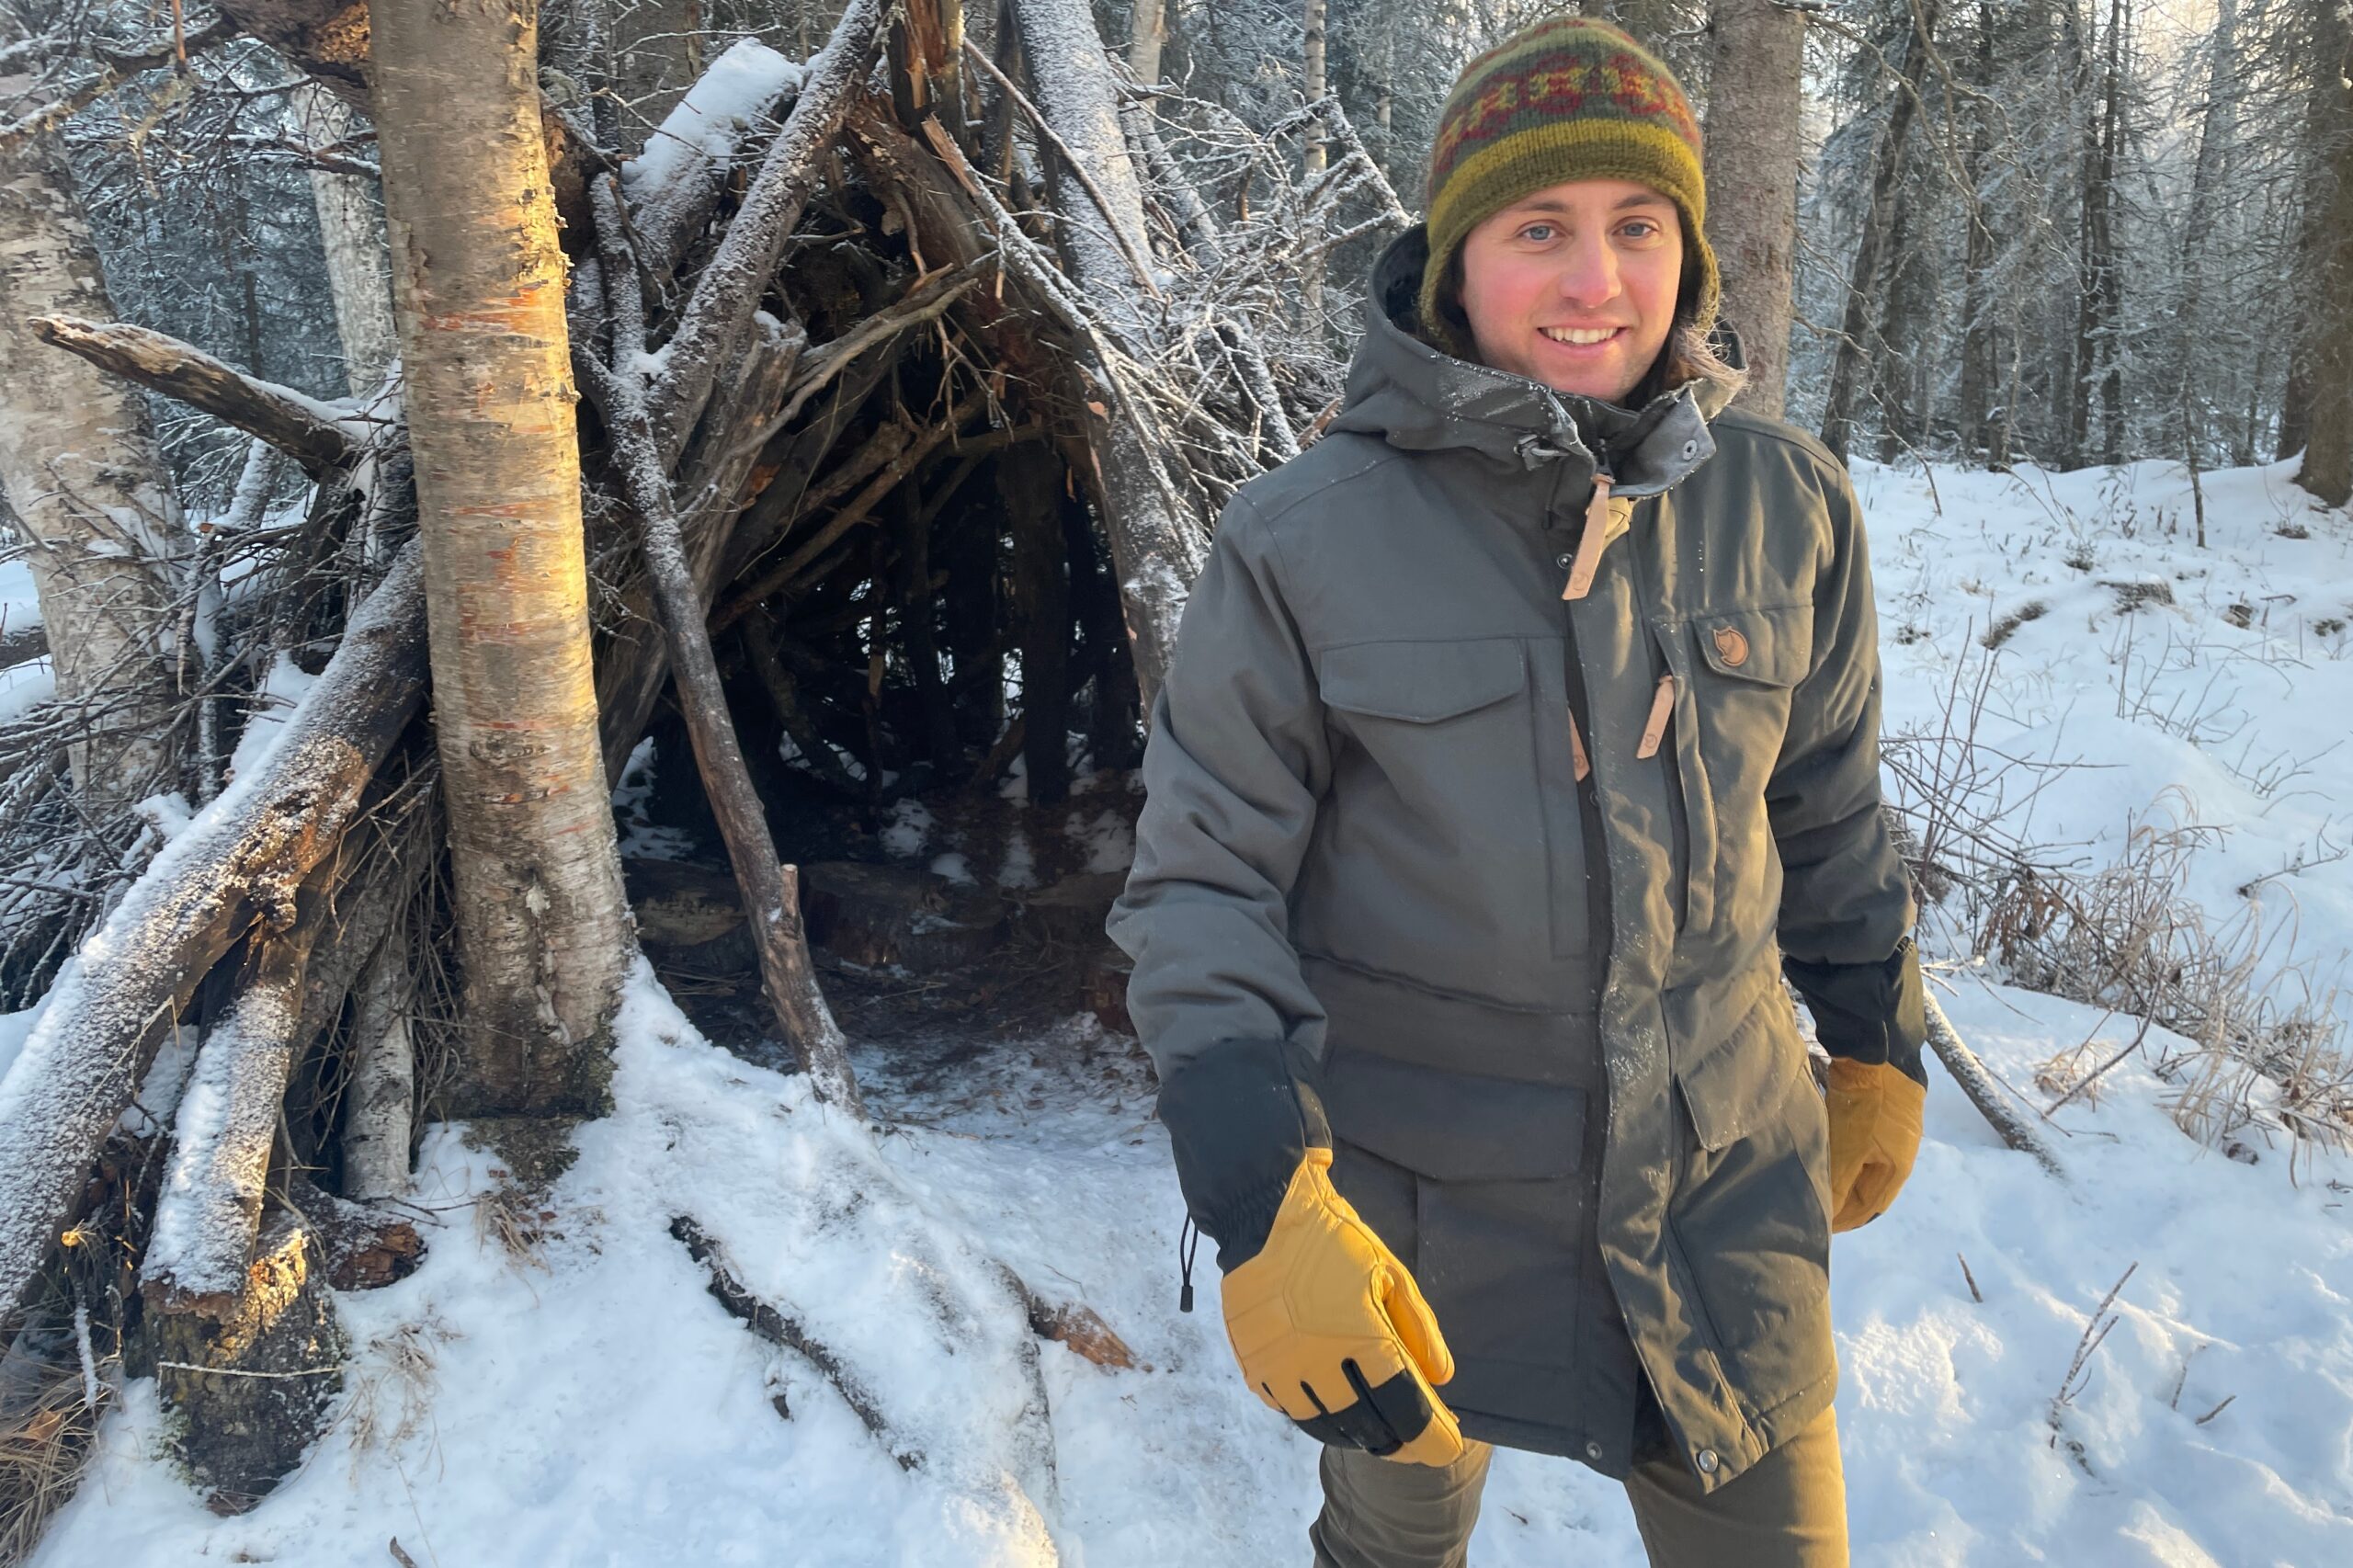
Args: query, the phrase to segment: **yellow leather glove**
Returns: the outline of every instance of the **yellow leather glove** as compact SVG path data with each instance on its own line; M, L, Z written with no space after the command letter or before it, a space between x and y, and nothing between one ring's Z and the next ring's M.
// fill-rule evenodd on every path
M1330 1149L1309 1147L1292 1177L1263 1248L1225 1275L1221 1293L1229 1337L1244 1375L1264 1400L1319 1439L1402 1461L1442 1466L1460 1457L1464 1446L1455 1419L1433 1390L1453 1376L1453 1362L1434 1316L1407 1269L1329 1183Z
M1829 1062L1826 1085L1833 1232L1855 1229L1886 1212L1911 1171L1922 1138L1925 1087L1897 1066L1835 1057Z

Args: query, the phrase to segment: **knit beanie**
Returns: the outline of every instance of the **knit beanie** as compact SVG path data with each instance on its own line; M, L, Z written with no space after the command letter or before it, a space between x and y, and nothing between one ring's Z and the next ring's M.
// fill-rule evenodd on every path
M1448 269L1468 233L1488 217L1540 189L1575 179L1623 178L1647 185L1671 199L1681 216L1686 265L1678 304L1689 303L1691 319L1704 329L1713 324L1721 294L1716 260L1704 237L1705 195L1700 134L1687 97L1666 65L1608 22L1571 15L1533 24L1471 62L1456 83L1443 108L1427 181L1428 255L1417 301L1423 332L1461 358L1472 358L1458 326L1441 314L1438 299Z

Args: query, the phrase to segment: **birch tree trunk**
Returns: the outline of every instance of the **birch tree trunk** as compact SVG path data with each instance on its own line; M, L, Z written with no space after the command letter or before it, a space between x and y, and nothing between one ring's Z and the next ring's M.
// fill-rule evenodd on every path
M436 0L377 0L372 6L372 81L426 570L434 707L447 807L468 1037L453 1108L461 1115L599 1113L606 1095L605 1038L620 978L630 926L598 741L591 664L575 420L563 309L565 288L535 82L536 17L531 0L448 6Z
M386 252L381 239L379 221L364 178L313 165L310 178L323 244L323 254L343 350L348 388L353 396L365 397L376 392L397 350ZM317 83L306 83L294 91L290 101L301 138L314 150L346 141L356 124L351 107Z
M1767 0L1716 0L1711 11L1711 73L1705 140L1709 237L1718 255L1722 278L1723 314L1740 333L1750 374L1742 404L1753 412L1778 418L1783 412L1790 324L1799 160L1804 18Z
M174 555L183 543L177 506L138 390L38 339L29 323L58 314L110 322L113 313L89 227L54 134L43 132L0 147L0 486L21 528L52 654L59 699L90 713L93 726L68 754L76 789L96 819L172 785L172 750L164 720L173 691L166 659Z
M1303 19L1303 95L1310 103L1321 98L1326 93L1326 28L1329 0L1304 0ZM1321 173L1326 165L1325 127L1320 117L1309 125L1303 165L1310 176Z
M1131 11L1131 33L1128 61L1131 70L1141 83L1151 86L1158 82L1166 34L1165 17L1166 0L1135 0Z

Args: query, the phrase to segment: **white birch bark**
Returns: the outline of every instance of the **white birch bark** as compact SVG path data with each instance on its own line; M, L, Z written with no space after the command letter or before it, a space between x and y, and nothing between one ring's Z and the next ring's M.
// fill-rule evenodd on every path
M30 547L27 557L47 626L61 701L85 707L94 728L69 754L77 790L99 815L170 786L171 753L162 718L172 695L166 660L175 551L183 541L177 506L139 392L78 357L42 344L28 328L32 318L65 314L106 322L113 317L92 236L54 135L44 132L0 148L0 484Z
M1140 347L1150 343L1150 317L1127 256L1151 257L1140 176L1123 131L1110 64L1086 9L1064 0L1013 0L1040 111L1092 181L1091 193L1071 179L1058 185L1062 238L1080 291ZM1097 415L1088 427L1108 512L1105 524L1121 588L1122 608L1146 712L1173 653L1184 600L1205 559L1199 528L1171 496L1131 415L1117 411ZM1113 224L1130 239L1125 251L1113 236Z
M389 270L380 220L364 179L350 174L313 166L310 178L350 393L363 399L377 392L397 349L392 308ZM300 138L312 148L326 147L347 138L356 120L349 105L314 82L296 88L291 100Z
M413 994L402 929L397 924L372 957L354 994L354 1062L344 1142L344 1196L369 1204L405 1196L409 1187L415 1067L408 1004Z

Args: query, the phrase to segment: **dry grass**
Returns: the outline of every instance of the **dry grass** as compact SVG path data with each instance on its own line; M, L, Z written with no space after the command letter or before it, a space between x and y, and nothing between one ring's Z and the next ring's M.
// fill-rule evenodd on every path
M72 1497L92 1450L99 1418L114 1399L117 1383L115 1357L99 1358L90 1346L86 1329L69 1313L53 1309L22 1332L0 1359L0 1568L25 1562L36 1548L52 1516Z
M2268 921L2253 901L2219 922L2186 892L2192 854L2213 842L2217 830L2191 819L2188 796L2168 790L2147 818L2131 820L2124 856L2096 872L2070 876L2022 870L1986 902L1979 932L1981 948L1999 957L2018 983L2154 1023L2194 1043L2158 1053L2151 1065L2171 1086L2166 1108L2187 1133L2216 1146L2251 1126L2276 1130L2337 1147L2353 1146L2353 1068L2336 1011L2336 987L2317 977L2312 963L2293 960L2293 919ZM2038 1079L2063 1102L2079 1096L2088 1043L2046 1063ZM2144 1043L2145 1028L2131 1047L2097 1066L2101 1074Z
M2144 1021L2123 1050L2098 1035L2040 1063L2035 1076L2051 1109L2096 1097L2105 1074L2123 1061L2148 1052L2151 1022L2192 1043L2158 1051L2150 1066L2169 1086L2165 1108L2188 1134L2245 1160L2255 1157L2237 1134L2288 1136L2291 1164L2303 1146L2353 1147L2353 1058L2337 1009L2337 976L2297 955L2295 916L2269 915L2250 882L2238 907L2219 919L2188 892L2197 856L2218 846L2222 831L2200 821L2186 790L2166 790L2143 815L2129 818L2124 853L2108 865L2091 865L2071 846L2029 844L2013 825L2061 768L2000 754L1978 736L1998 654L1989 651L1958 660L1935 730L1891 737L1883 748L1904 830L1897 835L1924 901L1959 916L1980 951L1998 958L2015 983Z
M438 1380L438 1347L462 1335L454 1328L430 1316L423 1322L406 1323L369 1342L363 1355L353 1358L347 1379L347 1393L341 1422L347 1431L354 1478L365 1460L374 1452L399 1447L429 1420Z

